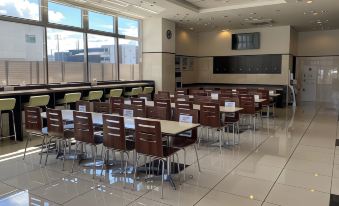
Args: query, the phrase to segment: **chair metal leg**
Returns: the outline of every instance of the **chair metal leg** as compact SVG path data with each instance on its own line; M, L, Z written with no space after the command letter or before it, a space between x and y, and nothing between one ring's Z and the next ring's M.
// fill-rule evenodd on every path
M43 139L41 147L40 158L40 162L39 162L41 166L42 158L43 149L45 146L45 141L46 135L43 135Z
M45 167L47 165L47 161L49 153L51 142L51 141L55 138L51 137L47 146L47 151L45 161Z
M180 172L181 174L180 165L179 157L178 153L175 153L175 154L177 158L177 164L178 176L178 180L180 183ZM185 165L184 163L184 169L185 167L186 163Z
M237 122L237 126L238 140L238 144L240 144L240 134L239 121Z
M63 151L63 162L62 171L64 171L65 163L66 155L67 141L68 140L62 140L63 144L64 144Z
M164 177L164 173L165 167L164 160L161 160L162 164L162 175L161 190L161 199L163 199L163 189ZM168 162L168 157L167 160Z
M101 177L103 176L104 164L105 166L107 155L107 151L109 151L106 147L105 149L104 156L102 156L103 163L102 166L100 176ZM99 179L101 180L101 178Z
M136 176L137 172L138 160L138 155L136 152L135 156L134 167L134 174L133 179L134 177L133 182L133 189L136 189Z
M28 136L26 142L24 153L23 160L25 159L27 147L28 145L28 141L30 140L31 136L31 134L28 134Z
M201 169L199 159L196 145L194 143L193 147L194 145L194 148L196 156L198 167L200 173L201 171Z
M187 149L183 148L184 154L184 170L183 168L184 172L183 170L184 174L184 178L183 178L185 183L186 179L186 150Z
M93 162L94 160L93 169L93 180L95 178L96 174L96 164L97 150L97 146L96 145L92 145L93 150L92 148L93 151L94 149L93 156Z
M124 187L123 185L124 189L126 184L127 178L127 170L128 164L129 156L128 152L124 152L125 155L126 153L127 158L125 162L124 175Z
M72 174L74 170L74 166L75 160L77 156L77 152L79 144L80 144L82 143L78 143L76 140L75 146L76 145L74 153L74 156L72 166L71 172Z
M12 110L11 110L12 118L12 123L13 127L14 135L15 142L17 142L16 126L15 123L14 115L14 111Z
M222 150L222 131L220 128L219 135L219 143L220 153Z

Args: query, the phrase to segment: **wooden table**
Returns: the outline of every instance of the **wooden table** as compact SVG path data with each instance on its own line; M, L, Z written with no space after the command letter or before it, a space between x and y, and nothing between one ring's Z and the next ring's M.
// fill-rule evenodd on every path
M142 119L146 120L159 121L161 125L161 132L165 135L174 136L181 133L191 130L200 126L200 124L186 123L174 121L164 120L159 120L147 118L131 117L125 117L125 128L128 129L134 130L135 128L134 120L137 119ZM93 124L98 125L103 125L103 114L101 113L96 113L92 112L92 116ZM64 122L65 121L73 121L73 110L62 110L62 114ZM42 118L46 118L46 112L42 112L44 113L41 113Z
M238 111L243 110L243 108L235 107L228 107L220 106L220 112L225 113L231 113L240 112ZM146 106L148 106L153 107L154 105L154 101L146 101ZM193 109L200 110L200 105L197 104L193 104ZM129 100L125 100L125 104L127 105L131 105L131 101ZM174 108L175 108L175 103L171 103L171 107Z

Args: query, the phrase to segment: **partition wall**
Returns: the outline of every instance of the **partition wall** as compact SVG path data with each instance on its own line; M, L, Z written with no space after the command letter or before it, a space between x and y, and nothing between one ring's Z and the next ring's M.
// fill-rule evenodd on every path
M98 10L91 10L67 4L62 1L36 0L0 0L0 43L4 49L0 50L0 85L45 84L69 82L85 82L107 80L140 80L141 68L139 64L141 55L140 20L105 12Z

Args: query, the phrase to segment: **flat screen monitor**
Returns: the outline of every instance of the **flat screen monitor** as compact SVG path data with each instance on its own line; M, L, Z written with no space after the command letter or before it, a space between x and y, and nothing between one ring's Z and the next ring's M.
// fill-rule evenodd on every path
M232 50L240 50L255 49L259 49L260 47L260 33L258 32L254 32L256 33L248 33L232 34Z

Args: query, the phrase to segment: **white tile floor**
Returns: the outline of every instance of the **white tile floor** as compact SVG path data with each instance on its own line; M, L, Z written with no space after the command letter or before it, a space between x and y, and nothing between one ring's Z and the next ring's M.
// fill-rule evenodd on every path
M61 172L61 161L56 159L54 155L50 155L47 167L40 167L38 154L36 149L31 150L32 154L27 156L26 160L22 160L22 142L15 145L0 145L0 206L53 205L81 206L104 205L132 205L136 206L147 205L153 206L184 205L212 206L216 205L243 206L259 205L266 206L288 205L303 206L330 206L330 194L339 195L339 148L335 148L335 141L337 137L338 115L335 109L328 106L305 105L297 108L295 112L290 109L280 109L277 119L264 119L263 128L259 128L255 133L249 130L241 134L241 141L239 145L225 148L220 152L218 148L210 146L205 143L199 148L199 156L202 172L199 173L193 149L188 150L187 163L191 165L186 169L186 181L183 183L183 174L175 175L174 179L177 185L177 190L173 190L167 182L164 188L164 199L160 199L160 179L155 177L152 181L145 182L142 177L138 180L136 190L132 189L133 178L129 174L124 188L123 176L111 170L105 174L101 182L98 177L93 180L91 175L93 172L90 168L86 168L76 165L76 173L70 174L71 160L66 161L66 170ZM35 139L33 145L40 141ZM179 161L183 161L181 153ZM99 175L100 169L95 172Z

